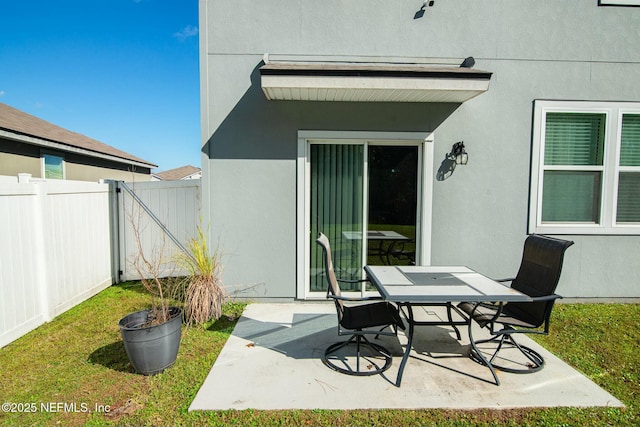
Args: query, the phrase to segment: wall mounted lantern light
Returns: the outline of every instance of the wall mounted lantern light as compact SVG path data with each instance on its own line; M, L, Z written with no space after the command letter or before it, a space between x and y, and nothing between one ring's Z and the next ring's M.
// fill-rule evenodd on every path
M468 154L465 149L464 142L460 141L453 145L450 155L452 159L455 159L455 164L466 165L468 161Z
M453 144L450 152L445 154L445 158L441 164L436 175L436 179L439 181L443 181L451 177L457 165L466 165L468 161L468 154L465 149L464 142L460 141Z
M414 20L418 19L423 17L426 11L426 7L431 7L435 4L435 0L424 0L422 5L420 9L416 12L414 16Z

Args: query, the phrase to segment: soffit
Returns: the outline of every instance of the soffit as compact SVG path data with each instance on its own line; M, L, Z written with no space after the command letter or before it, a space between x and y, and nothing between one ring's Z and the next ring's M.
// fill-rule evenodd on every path
M492 73L475 69L456 66L437 66L418 64L352 63L268 62L260 68L262 88L268 100L362 102L431 102L462 103L487 91Z

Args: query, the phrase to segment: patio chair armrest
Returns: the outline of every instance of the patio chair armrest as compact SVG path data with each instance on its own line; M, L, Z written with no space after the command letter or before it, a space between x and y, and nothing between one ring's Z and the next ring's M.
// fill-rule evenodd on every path
M327 295L327 297L336 300L351 302L373 301L374 300L382 300L382 297L378 296L364 297L349 297L333 295Z
M493 323L495 321L501 316L505 303L489 303L483 302L471 303L465 302L459 304L458 307L467 315L469 320L473 320L483 327ZM483 307L489 310L478 310Z
M491 302L483 302L477 303L478 307L483 307L493 309L497 309L502 306L502 307L508 304L508 302L493 301Z
M366 279L339 279L338 277L337 281L339 282L348 283L358 283L367 282L370 280Z
M537 297L532 297L532 302L552 301L553 300L560 299L563 297L562 296L555 294L551 294L553 295L548 295Z

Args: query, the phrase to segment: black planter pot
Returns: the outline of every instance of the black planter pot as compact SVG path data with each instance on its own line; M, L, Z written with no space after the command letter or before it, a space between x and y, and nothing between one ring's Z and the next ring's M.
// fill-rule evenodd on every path
M150 310L144 310L132 313L124 317L119 321L119 325L124 346L131 363L136 372L146 375L153 375L159 373L173 365L177 357L181 338L182 309L178 307L169 307L170 320L160 325L144 326L148 321Z

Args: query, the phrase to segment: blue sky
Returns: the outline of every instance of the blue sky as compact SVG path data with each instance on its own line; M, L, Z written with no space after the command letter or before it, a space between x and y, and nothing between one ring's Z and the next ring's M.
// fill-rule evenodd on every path
M200 166L199 68L198 61L198 0L15 0L4 2L0 10L0 101L13 107L65 128L85 135L158 165L156 172L187 165Z

